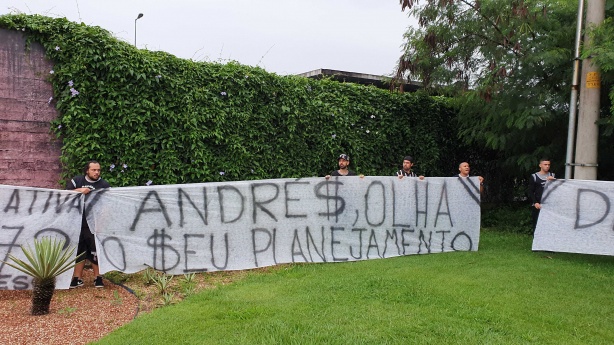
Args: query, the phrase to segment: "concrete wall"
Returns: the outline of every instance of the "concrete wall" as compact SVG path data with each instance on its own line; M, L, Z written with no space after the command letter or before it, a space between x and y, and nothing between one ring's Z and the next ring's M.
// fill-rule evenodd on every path
M58 116L53 102L48 104L49 99L53 94L51 82L46 81L53 66L52 62L46 59L42 46L35 43L31 44L30 49L26 52L26 37L22 32L0 29L0 184L52 188L63 188L63 183L59 183L61 168L59 159L61 144L50 131L50 122Z

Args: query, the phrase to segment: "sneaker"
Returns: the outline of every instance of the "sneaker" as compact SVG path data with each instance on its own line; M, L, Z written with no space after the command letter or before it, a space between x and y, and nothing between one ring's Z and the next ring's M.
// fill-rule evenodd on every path
M103 281L102 276L97 276L94 284L96 288L104 288L104 284Z
M80 287L84 284L82 280L77 277L73 277L73 278L70 285L70 289L71 289L75 288Z

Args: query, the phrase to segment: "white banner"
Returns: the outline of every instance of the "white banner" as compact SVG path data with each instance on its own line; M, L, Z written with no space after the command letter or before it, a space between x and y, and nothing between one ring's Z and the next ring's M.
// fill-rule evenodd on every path
M547 251L609 255L614 255L614 213L612 208L614 200L614 182L579 180L555 180L547 183L542 199L542 207L536 229L532 249L536 251Z
M9 253L24 261L28 262L20 247L24 244L34 250L34 240L47 236L66 240L65 247L75 247L75 257L81 226L83 203L83 194L77 192L36 188L0 185L0 205L2 213L0 220L0 261L0 289L18 290L25 289L32 289L32 278L25 274L5 264ZM56 287L68 289L73 272L70 270L56 279Z
M392 257L403 255L446 252L458 250L478 250L480 215L478 181L456 178L428 178L422 181L416 178L378 177L338 177L328 181L323 178L287 179L143 187L112 188L104 192L93 205L89 221L96 235L101 273L114 270L132 273L150 267L172 274L208 271L246 269L295 262L339 262Z
M321 178L283 179L218 183L112 188L89 194L85 201L89 226L95 234L101 274L113 270L132 273L151 267L172 274L224 270L238 270L296 262L340 262L393 257L403 255L478 250L480 218L479 181L475 178L427 178L422 181L416 178L378 177L341 177L328 180ZM6 260L9 252L23 258L19 246L46 234L66 238L71 246L78 244L84 195L76 192L7 186L0 186L0 202L3 212L0 236L0 259ZM31 289L31 278L3 264L0 268L0 289ZM68 288L72 269L57 280L56 288Z

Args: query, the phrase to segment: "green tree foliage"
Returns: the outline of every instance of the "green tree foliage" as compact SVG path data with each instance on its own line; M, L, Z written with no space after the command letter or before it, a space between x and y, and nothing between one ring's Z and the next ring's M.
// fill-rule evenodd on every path
M511 176L520 176L537 168L537 160L542 156L551 157L561 172L563 168L571 87L573 50L578 2L565 0L487 0L475 1L465 0L423 1L401 0L402 10L409 9L411 15L418 19L419 27L409 29L406 34L405 52L399 63L397 77L424 81L428 89L455 95L459 109L460 137L467 143L496 150L499 160ZM602 144L611 146L612 138L605 138Z
M295 76L280 76L233 62L226 64L197 62L180 59L166 53L141 50L116 39L103 29L37 15L31 16L19 14L0 16L0 27L23 32L28 38L43 45L47 55L55 64L49 79L54 88L54 103L60 114L52 128L63 139L62 156L66 177L77 174L88 159L97 159L103 165L103 176L114 186L141 185L151 181L155 184L165 184L295 177L323 176L336 168L336 157L343 152L352 156L352 168L366 175L391 175L400 166L403 156L410 154L417 159L419 172L432 176L450 176L455 170L457 153L464 149L456 141L456 115L445 98L424 95L392 93L372 87L326 80L319 81Z

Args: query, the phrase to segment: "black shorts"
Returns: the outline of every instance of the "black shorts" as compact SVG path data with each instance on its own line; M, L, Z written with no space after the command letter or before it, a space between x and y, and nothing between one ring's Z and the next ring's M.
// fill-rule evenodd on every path
M90 261L93 265L98 265L97 254L94 235L91 232L88 227L82 227L80 234L79 241L77 249L77 255L82 253L86 253L80 259L79 261L86 259Z

